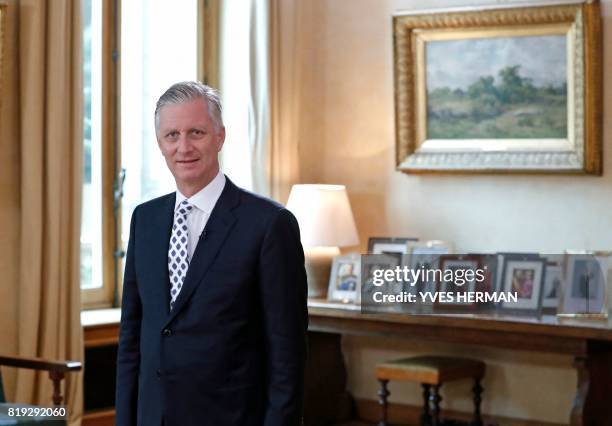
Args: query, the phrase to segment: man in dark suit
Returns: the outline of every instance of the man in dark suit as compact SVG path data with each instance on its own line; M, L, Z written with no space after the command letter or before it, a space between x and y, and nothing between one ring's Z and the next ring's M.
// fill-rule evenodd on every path
M197 81L174 84L158 99L155 121L158 144L177 185L177 191L137 206L132 216L125 271L117 367L116 424L122 426L208 426L241 425L292 426L301 424L307 319L304 259L297 222L292 214L281 205L238 188L220 172L218 158L225 136L219 98L215 91Z

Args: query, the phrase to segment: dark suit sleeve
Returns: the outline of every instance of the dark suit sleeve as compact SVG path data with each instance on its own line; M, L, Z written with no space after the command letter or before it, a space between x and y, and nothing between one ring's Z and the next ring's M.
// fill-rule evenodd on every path
M124 279L119 341L117 360L116 403L116 426L135 426L137 421L138 382L140 358L140 330L142 311L136 276L134 256L135 246L135 234L137 210L135 210L132 216L127 254L126 258Z
M277 211L266 232L260 256L259 277L266 347L267 365L267 399L264 426L292 426L301 424L306 352L306 336L308 319L306 274L304 267L304 253L300 242L299 229L296 219L287 209Z

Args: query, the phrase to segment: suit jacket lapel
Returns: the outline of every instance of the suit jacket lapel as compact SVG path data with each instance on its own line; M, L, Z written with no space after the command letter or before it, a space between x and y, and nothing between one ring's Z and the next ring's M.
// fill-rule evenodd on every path
M161 278L154 283L153 290L156 294L155 298L158 300L162 307L161 312L168 312L169 308L170 298L169 292L168 253L169 242L171 234L171 229L173 222L176 194L174 193L165 197L158 215L152 218L150 249L151 257L149 267L157 269L150 275Z
M234 225L236 218L232 212L239 200L239 190L226 176L226 183L222 193L214 208L197 245L181 290L175 302L174 308L171 311L166 324L170 323L177 314L182 309L189 298L201 282L206 272L214 260L223 243Z

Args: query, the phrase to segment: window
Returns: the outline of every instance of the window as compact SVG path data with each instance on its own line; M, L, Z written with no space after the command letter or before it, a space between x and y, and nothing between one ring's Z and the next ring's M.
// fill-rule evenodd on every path
M198 79L198 45L199 23L203 21L202 0L131 0L121 2L121 10L116 10L118 2L114 0L83 0L84 129L83 194L81 240L81 282L83 307L108 307L117 304L119 296L119 283L123 268L121 260L127 244L130 217L135 206L144 201L174 190L174 182L158 151L154 130L153 113L157 97L174 81Z
M254 183L251 161L256 144L252 143L254 129L253 96L252 63L251 25L255 9L238 0L83 0L84 131L83 192L81 237L81 282L83 306L87 308L118 306L121 294L122 261L129 236L129 223L134 208L140 203L175 190L174 180L165 165L156 143L153 114L157 97L175 81L200 79L218 88L220 64L224 74L222 91L226 125L232 128L224 149L223 166L242 187L252 188ZM224 57L219 61L219 25L221 15ZM267 64L265 57L260 63Z
M245 71L251 68L251 59L248 54L240 55L235 52L249 52L251 25L249 21L251 17L249 7L245 7L245 1L226 1L222 4L221 19L221 43L220 66L222 73L220 80L220 88L223 99L224 111L223 115L225 127L232 130L226 133L226 139L221 156L222 169L226 171L231 170L231 179L238 185L249 190L253 188L250 148L245 149L245 141L249 141L249 125L250 121L249 108L251 88L251 82L250 73Z
M197 79L197 0L168 1L164 0L133 0L122 2L122 26L130 31L122 31L121 92L121 166L125 173L123 193L121 238L125 248L129 235L129 225L132 212L139 203L176 190L174 181L159 151L156 141L153 113L157 97L174 82Z

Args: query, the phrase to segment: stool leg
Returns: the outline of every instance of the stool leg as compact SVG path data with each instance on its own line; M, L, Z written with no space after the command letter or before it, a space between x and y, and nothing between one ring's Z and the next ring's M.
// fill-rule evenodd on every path
M429 402L430 398L430 384L422 384L423 390L423 412L421 418L421 426L431 426L431 418Z
M442 399L439 393L439 390L442 384L438 384L433 386L433 392L431 396L430 395L430 400L433 406L432 411L433 416L432 417L432 426L441 426L440 417L440 403Z
M483 426L481 415L481 403L482 399L481 396L483 389L480 383L480 378L476 378L474 386L472 390L474 395L473 399L474 401L474 415L473 420L471 426Z
M379 400L379 404L381 407L381 420L378 424L378 426L387 426L387 411L388 405L387 398L390 394L387 388L387 384L389 380L379 379L381 386L378 392Z

